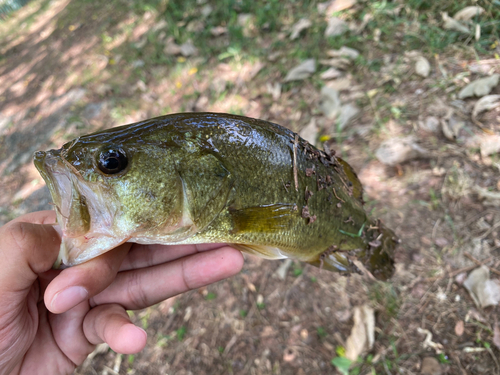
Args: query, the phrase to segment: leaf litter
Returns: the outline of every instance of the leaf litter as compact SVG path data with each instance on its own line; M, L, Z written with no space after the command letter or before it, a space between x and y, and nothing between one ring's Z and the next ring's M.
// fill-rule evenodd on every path
M300 64L296 66L289 71L284 79L284 82L287 82L299 80L303 80L309 77L316 72L316 59L307 59Z
M485 266L481 266L470 273L463 285L469 292L477 306L481 308L497 305L500 301L500 281L496 279L489 279L489 269Z

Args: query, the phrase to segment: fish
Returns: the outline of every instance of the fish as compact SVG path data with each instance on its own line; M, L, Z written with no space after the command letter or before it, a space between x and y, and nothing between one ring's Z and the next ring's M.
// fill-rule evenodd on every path
M368 272L379 280L388 280L394 272L394 255L399 238L379 220L370 219L363 208L363 188L353 168L333 151L327 152L318 149L295 133L283 126L262 120L222 113L181 113L162 116L81 136L65 144L58 150L39 151L34 154L34 163L50 191L62 235L60 252L54 268L74 266L94 258L126 242L142 244L166 244L227 243L239 250L268 259L292 258L325 269L346 274Z

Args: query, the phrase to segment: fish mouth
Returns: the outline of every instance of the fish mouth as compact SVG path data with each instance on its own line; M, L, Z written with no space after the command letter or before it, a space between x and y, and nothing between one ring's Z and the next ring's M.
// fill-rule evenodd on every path
M57 222L62 231L61 246L58 258L53 267L60 268L61 264L65 266L73 266L87 261L108 250L128 240L130 236L123 233L115 233L114 219L117 213L119 206L103 185L95 182L91 183L85 180L74 166L67 162L62 154L63 149L35 152L34 159L34 164L45 181L49 190L56 210Z
M87 199L80 189L81 185L78 180L80 176L71 172L61 156L61 150L51 150L47 152L40 151L34 154L34 164L44 179L48 187L56 209L58 223L62 229L64 237L73 238L84 235L90 231L91 219L87 202Z

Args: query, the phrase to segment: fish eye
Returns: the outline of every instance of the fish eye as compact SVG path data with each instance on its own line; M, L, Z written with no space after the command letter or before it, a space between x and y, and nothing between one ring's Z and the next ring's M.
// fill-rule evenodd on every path
M120 148L113 148L101 151L98 156L97 161L98 168L104 173L108 175L116 174L122 172L127 167L128 163L128 159L125 151Z

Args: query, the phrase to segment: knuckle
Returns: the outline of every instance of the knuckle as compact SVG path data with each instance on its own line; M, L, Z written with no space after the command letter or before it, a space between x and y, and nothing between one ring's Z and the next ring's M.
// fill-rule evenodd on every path
M29 231L30 224L22 222L17 222L10 225L7 229L8 233L11 243L10 245L15 248L15 250L19 251L23 251L25 249L31 249L35 244L34 238L30 234L30 229Z
M143 279L141 273L132 271L128 276L128 280L126 290L127 296L129 303L134 308L144 308L149 306L149 299L145 290L143 287Z

